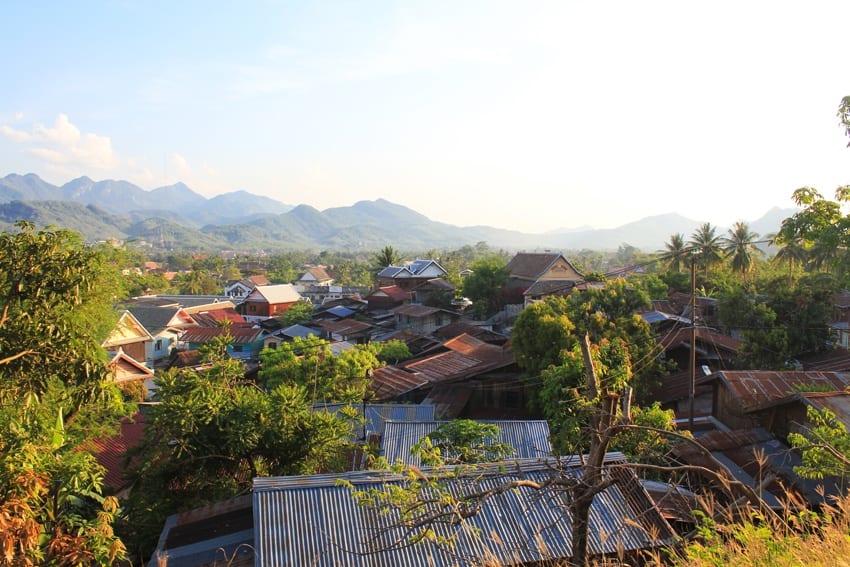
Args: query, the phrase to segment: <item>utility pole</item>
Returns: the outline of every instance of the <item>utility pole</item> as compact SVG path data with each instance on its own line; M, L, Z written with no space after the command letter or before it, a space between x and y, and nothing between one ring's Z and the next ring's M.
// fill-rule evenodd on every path
M689 429L692 433L694 428L695 398L696 364L696 281L695 260L696 256L692 250L691 259L691 327L690 370L689 393Z

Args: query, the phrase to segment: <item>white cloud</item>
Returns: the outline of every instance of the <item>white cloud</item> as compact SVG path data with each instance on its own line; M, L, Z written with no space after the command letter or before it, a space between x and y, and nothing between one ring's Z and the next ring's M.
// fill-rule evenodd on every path
M29 131L16 129L6 125L0 126L0 132L7 138L14 142L27 145L27 152L51 164L58 164L75 167L85 171L96 170L107 170L116 166L119 158L114 151L109 137L91 133L82 133L78 127L71 123L67 115L59 113L52 128L39 123Z
M184 179L192 175L192 169L185 157L176 153L172 155L170 160L171 164L179 178Z

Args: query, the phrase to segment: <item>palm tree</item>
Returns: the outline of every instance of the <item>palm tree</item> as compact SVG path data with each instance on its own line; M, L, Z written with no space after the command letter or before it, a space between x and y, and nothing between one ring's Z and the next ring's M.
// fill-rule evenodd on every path
M397 265L401 260L401 254L391 246L387 245L375 254L373 258L373 273L379 272L389 266Z
M772 261L777 264L787 264L789 269L789 285L793 285L793 276L795 266L803 266L807 263L809 254L806 249L799 240L793 240L788 242L778 250L774 256ZM771 241L774 246L779 244L775 235Z
M716 228L707 222L703 224L691 235L691 239L688 244L695 254L697 263L703 268L705 277L711 265L722 262L722 254L721 237L716 234Z
M689 257L691 252L684 239L684 234L677 233L670 236L669 240L665 245L666 250L660 252L658 257L668 265L668 270L677 272L681 271L682 265L686 263Z
M733 270L740 273L745 280L750 271L755 267L755 255L762 252L756 245L756 241L759 237L759 233L751 232L747 223L738 221L734 224L732 228L728 230L728 235L720 239L722 248L727 258L731 258L731 266Z

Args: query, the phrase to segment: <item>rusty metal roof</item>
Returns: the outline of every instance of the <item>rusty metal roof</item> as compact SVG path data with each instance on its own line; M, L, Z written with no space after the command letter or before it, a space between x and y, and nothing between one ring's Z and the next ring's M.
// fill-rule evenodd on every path
M497 564L522 564L569 557L572 525L563 492L551 486L541 489L523 488L501 492L483 501L479 512L460 523L434 523L432 527L437 537L455 538L451 549L428 542L407 546L406 533L397 526L397 512L387 513L357 504L351 488L341 485L340 480L348 481L356 490L381 489L406 484L406 477L382 472L361 471L343 474L255 478L254 483L254 540L257 567L288 565L334 566L365 565L393 567L425 565L435 567L473 563L478 564L487 559ZM592 555L638 550L670 544L675 534L630 470L621 454L609 455L605 473L616 481L594 498L590 513L589 550ZM455 496L496 489L511 481L520 479L541 482L554 478L576 478L580 472L579 458L520 461L477 467L454 478L446 479L446 489Z
M744 412L787 397L801 391L828 391L839 392L850 386L850 374L831 372L801 371L721 371L701 379L698 383L705 383L717 380L724 384L737 400Z
M437 385L430 390L422 403L430 404L434 406L435 410L435 417L442 419L454 419L463 411L472 395L474 386L462 383L447 384Z
M709 348L713 351L722 350L728 351L733 353L738 351L742 345L742 341L709 328L703 327L696 328L696 337L698 345ZM668 332L659 337L658 342L665 350L676 346L683 343L690 343L691 337L691 327L679 327Z
M396 315L403 315L413 317L424 317L439 312L446 312L456 314L456 313L437 307L428 306L419 304L404 304L389 310Z
M825 352L806 357L802 357L799 359L805 370L825 371L846 372L850 371L850 350L843 348L835 348Z
M481 423L493 424L499 428L499 437L495 440L513 447L514 451L508 458L526 459L548 457L551 453L550 434L548 422L544 420L480 420ZM417 443L450 421L386 421L380 447L381 453L390 463L401 462L407 465L422 466L419 456L412 454L411 450Z
M819 411L826 409L833 413L838 420L850 431L850 393L844 392L808 392L801 393L801 397L805 400L807 404Z
M248 327L231 327L195 327L187 329L181 336L180 341L188 343L204 343L222 336L229 334L233 339L235 344L249 344L258 340L263 333L263 329Z
M392 366L387 366L373 370L372 382L370 388L376 400L390 400L425 385L429 382L427 378L416 372L406 370Z

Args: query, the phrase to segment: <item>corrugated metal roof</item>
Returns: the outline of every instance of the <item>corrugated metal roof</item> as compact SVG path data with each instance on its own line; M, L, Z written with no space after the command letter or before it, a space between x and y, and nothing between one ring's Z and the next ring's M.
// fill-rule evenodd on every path
M259 285L246 297L245 301L253 301L264 300L272 305L288 303L294 303L299 301L303 298L291 284L278 284L274 285Z
M844 348L834 348L826 352L800 359L805 370L846 372L850 370L850 351Z
M395 398L429 383L428 379L418 373L401 369L394 366L387 366L373 370L372 383L370 389L377 400L386 400Z
M230 328L220 327L211 328L205 327L196 327L187 329L181 336L181 341L188 343L204 343L225 335L230 335L233 339L235 344L249 344L255 342L262 335L263 330L258 328L236 327L228 327Z
M365 410L367 435L372 434L383 435L385 423L389 421L397 421L401 422L412 421L429 421L434 419L434 406L429 404L365 404ZM364 412L364 406L360 404L316 404L315 408L335 413L346 407L350 407L357 411L361 417Z
M454 383L450 384L437 385L430 390L422 403L431 404L435 407L435 417L441 419L453 419L460 415L460 414L466 406L473 393L473 388L467 384L461 383Z
M405 267L394 266L390 265L380 271L378 274L379 277L392 278L408 277L412 277L412 272Z
M454 313L447 310L436 307L417 304L405 304L389 310L396 315L403 315L413 317L424 317L439 312L445 312Z
M254 540L252 500L249 494L170 516L165 523L159 542L151 558L150 565L189 566L204 566L224 564L235 566L251 565L254 556L252 544Z
M499 427L498 442L507 444L514 448L514 453L507 458L528 459L547 457L551 455L550 433L548 422L544 420L481 420L481 423L493 424ZM422 464L418 456L410 453L414 445L449 421L426 421L387 421L381 441L381 454L391 463L400 462L418 467Z
M309 565L314 567L360 565L395 567L425 565L435 567L481 562L486 559L502 564L516 564L570 557L571 525L563 492L551 486L540 490L525 488L500 492L483 501L479 512L461 522L431 524L438 537L455 538L452 549L427 542L408 546L407 535L397 524L397 512L372 509L357 504L351 489L338 484L342 478L359 490L405 484L404 476L365 471L336 475L255 478L254 483L254 522L256 566ZM675 535L629 468L607 467L605 472L617 481L594 497L590 515L589 548L591 555L637 550L669 543ZM502 487L508 482L521 479L543 482L555 477L576 478L580 471L578 458L559 461L552 459L504 463L478 468L447 481L447 489L457 496ZM611 455L608 464L625 464L621 454Z
M742 341L733 337L718 332L712 329L704 327L698 327L696 330L696 336L698 345L711 351L723 350L735 353L741 348ZM682 328L680 327L665 333L659 337L658 342L665 349L669 349L677 346L683 343L690 343L692 331L690 327Z
M826 409L830 410L845 427L850 431L850 394L843 392L830 393L812 392L808 392L801 394L807 403L819 411Z
M797 371L722 371L700 380L700 383L716 380L722 381L741 405L741 409L745 411L784 398L801 390L836 391L843 391L850 383L850 374L831 372Z

